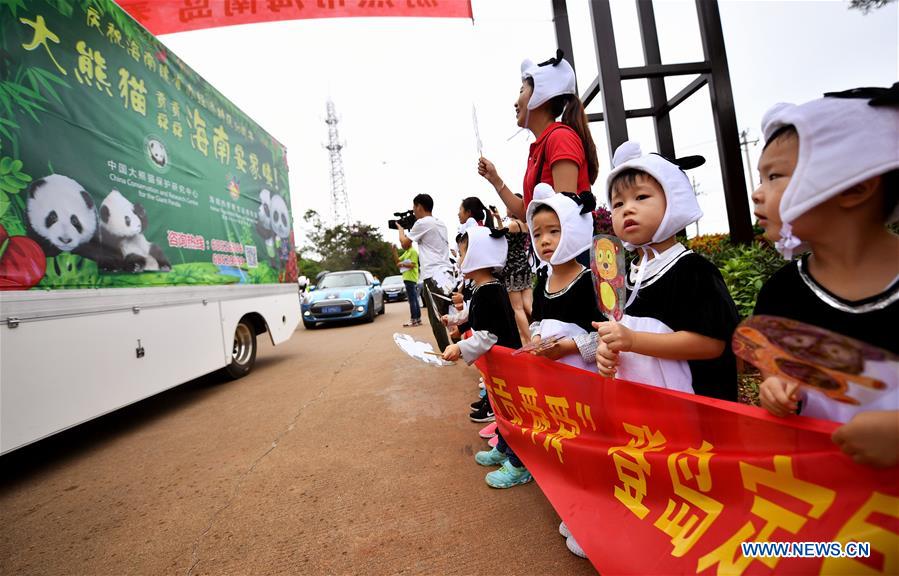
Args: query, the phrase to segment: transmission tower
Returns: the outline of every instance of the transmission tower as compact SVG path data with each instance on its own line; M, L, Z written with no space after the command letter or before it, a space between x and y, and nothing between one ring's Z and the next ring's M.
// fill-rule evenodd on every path
M332 221L334 225L342 223L350 226L351 220L349 203L347 196L341 152L346 143L340 143L337 126L338 120L333 101L329 100L327 104L327 115L326 122L328 126L329 142L325 147L329 152L331 168L331 195Z

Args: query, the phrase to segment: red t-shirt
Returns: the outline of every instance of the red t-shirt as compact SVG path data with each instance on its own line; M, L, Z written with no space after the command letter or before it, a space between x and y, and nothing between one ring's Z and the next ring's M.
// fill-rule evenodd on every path
M571 127L559 122L554 122L548 126L537 140L530 147L527 169L524 176L523 191L524 209L526 210L533 197L533 192L536 185L541 182L554 186L552 174L552 165L561 160L569 160L575 162L578 166L578 175L577 190L555 190L559 192L570 192L577 193L591 189L583 144L577 133ZM542 155L544 157L542 171L538 181L536 172Z

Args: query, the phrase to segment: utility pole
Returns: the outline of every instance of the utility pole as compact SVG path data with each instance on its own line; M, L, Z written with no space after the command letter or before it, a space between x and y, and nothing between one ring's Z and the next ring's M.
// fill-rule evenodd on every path
M750 192L755 191L755 185L752 174L753 170L752 169L751 159L749 153L749 144L756 145L759 141L758 139L752 140L748 140L748 132L745 128L740 134L740 145L745 154L746 161L746 165L749 175Z
M331 194L332 224L351 224L350 209L347 196L341 151L345 144L340 142L337 125L338 121L333 101L329 100L327 104L327 117L325 121L328 126L329 142L325 147L329 152L331 168Z

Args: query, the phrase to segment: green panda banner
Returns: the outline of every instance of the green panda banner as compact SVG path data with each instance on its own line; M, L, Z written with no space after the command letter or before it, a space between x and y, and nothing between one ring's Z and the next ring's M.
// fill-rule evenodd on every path
M285 149L110 0L0 0L0 239L0 290L295 282L297 275Z

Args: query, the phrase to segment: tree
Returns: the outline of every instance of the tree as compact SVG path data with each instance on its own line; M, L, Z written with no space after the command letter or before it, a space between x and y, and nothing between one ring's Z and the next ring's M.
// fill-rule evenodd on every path
M883 7L892 2L897 0L850 0L848 8L861 10L864 14L868 14L871 10L875 10Z
M308 210L304 215L304 219L307 224L307 242L303 249L306 254L312 253L320 257L316 263L322 269L333 271L352 269L364 269L381 279L387 276L399 273L393 254L393 246L384 240L378 230L372 226L358 221L350 225L340 224L330 227L325 225L316 211Z

